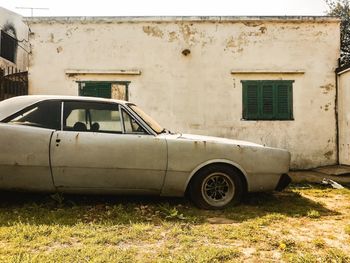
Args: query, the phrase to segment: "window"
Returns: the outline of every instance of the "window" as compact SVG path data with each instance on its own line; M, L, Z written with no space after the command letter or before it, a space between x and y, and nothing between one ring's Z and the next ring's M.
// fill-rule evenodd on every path
M242 81L243 91L243 119L248 120L293 120L292 90L293 80L260 80L258 81Z
M13 124L31 126L50 129L59 130L60 128L60 123L61 101L44 101L38 103L23 110L17 113L5 120L5 122L11 123Z
M102 82L89 82L85 83L81 83L80 86L80 96L97 97L107 98L111 98L111 85L110 83Z
M132 109L134 113L135 113L144 121L158 134L162 133L165 129L160 126L157 122L142 110L134 104L128 103L127 105Z
M99 82L83 82L79 83L79 95L82 96L96 97L109 98L120 100L128 100L128 86L130 82L106 82L103 81Z
M146 134L146 131L138 124L136 120L132 117L124 110L122 110L124 125L125 133L131 134L130 133Z
M85 102L78 102L70 101L64 103L64 113L63 122L64 130L73 131L86 131L95 132L118 133L122 133L122 128L120 118L120 114L118 105L114 104L105 103Z
M7 33L5 31L1 30L1 39L0 44L1 42L0 49L0 56L14 63L15 63L17 47L17 39L16 39Z

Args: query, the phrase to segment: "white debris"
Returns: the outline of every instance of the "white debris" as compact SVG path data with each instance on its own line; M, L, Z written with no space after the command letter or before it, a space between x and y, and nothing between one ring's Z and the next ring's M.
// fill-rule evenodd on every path
M329 185L331 185L333 188L338 189L343 189L344 187L338 183L330 179L326 178L325 177L322 181L322 184Z

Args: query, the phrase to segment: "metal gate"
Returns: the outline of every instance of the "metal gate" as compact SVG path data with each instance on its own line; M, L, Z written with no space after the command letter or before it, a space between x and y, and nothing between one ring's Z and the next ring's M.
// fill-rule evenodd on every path
M23 95L28 95L28 72L26 71L21 71L14 67L8 67L6 68L0 68L0 101L3 100L13 97Z

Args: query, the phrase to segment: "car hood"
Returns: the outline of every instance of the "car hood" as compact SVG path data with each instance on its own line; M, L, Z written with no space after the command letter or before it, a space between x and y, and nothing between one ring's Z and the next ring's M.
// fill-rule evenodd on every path
M196 135L192 134L179 134L178 139L182 139L196 141L205 142L209 142L225 144L238 145L250 146L257 147L265 147L262 145L246 141L229 139L225 138L209 136Z

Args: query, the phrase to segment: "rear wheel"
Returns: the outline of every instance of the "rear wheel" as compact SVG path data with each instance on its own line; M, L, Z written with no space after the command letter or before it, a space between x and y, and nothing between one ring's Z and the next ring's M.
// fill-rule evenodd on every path
M199 207L205 209L221 209L227 206L231 203L236 204L240 201L243 191L243 185L241 180L238 174L232 169L228 166L218 165L213 165L199 171L195 176L192 181L190 191L190 195L193 202Z

